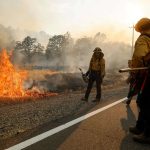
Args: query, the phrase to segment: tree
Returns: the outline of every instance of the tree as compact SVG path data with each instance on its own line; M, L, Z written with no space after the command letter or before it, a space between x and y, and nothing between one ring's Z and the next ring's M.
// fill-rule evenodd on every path
M75 56L74 59L75 64L81 66L83 64L88 64L89 59L88 61L87 56L89 56L90 51L91 53L92 47L92 38L88 37L82 37L84 38L77 39L77 41L75 43L74 47L74 51L73 55Z
M16 43L15 50L18 51L19 51L23 54L24 54L27 60L25 60L29 63L31 63L31 59L34 54L37 53L42 53L44 49L44 48L41 44L36 42L36 38L32 38L29 36L27 36L22 42L18 41Z
M57 57L60 57L62 53L64 42L65 44L65 37L62 35L57 35L53 36L53 37L49 39L49 42L47 46L46 53L47 57L53 59Z
M44 52L44 46L43 46L39 43L38 42L36 46L35 44L35 48L33 49L33 53L43 54Z
M61 65L64 65L62 64L64 61L64 56L66 52L69 48L70 45L69 44L72 39L69 32L65 33L67 34L61 35L55 35L49 39L49 40L46 50L46 54L47 58L51 60L51 61L56 60L61 60Z

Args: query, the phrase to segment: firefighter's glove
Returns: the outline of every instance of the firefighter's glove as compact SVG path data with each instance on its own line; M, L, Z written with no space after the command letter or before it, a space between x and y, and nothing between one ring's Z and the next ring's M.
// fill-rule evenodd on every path
M89 70L84 74L87 76L89 75Z

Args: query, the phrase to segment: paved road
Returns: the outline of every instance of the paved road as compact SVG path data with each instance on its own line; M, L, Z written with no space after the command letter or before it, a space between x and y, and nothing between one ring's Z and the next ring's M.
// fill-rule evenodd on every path
M24 149L27 150L57 150L55 149L62 150L150 150L150 146L148 145L144 145L136 143L132 141L132 135L128 132L128 128L129 126L134 124L136 119L137 110L136 105L134 100L129 108L123 103L121 103L106 110L97 114L94 116L62 131L43 140Z
M136 118L137 112L137 108L134 100L132 102L130 107L126 107L126 104L122 103L118 104L91 117L75 125L57 133L41 141L24 149L27 150L57 150L55 149L62 150L150 150L150 145L143 145L136 143L132 141L132 135L128 131L129 125L134 125ZM129 89L119 88L121 89L106 91L103 96L101 103L97 105L93 105L91 102L87 104L85 102L85 110L81 110L82 113L78 112L74 115L57 121L48 123L40 127L27 132L4 142L1 149L12 146L16 144L31 138L42 133L52 129L58 126L88 113L108 105L125 96L128 90ZM76 95L77 98L81 97L81 95Z

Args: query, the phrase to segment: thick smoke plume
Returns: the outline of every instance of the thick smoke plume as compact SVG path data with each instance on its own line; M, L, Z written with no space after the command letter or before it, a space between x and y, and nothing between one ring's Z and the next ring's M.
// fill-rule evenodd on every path
M14 35L11 28L10 27L6 28L2 25L0 25L0 49L5 48L9 49L13 48L15 44L15 40Z
M42 45L46 46L47 42L50 37L50 35L49 35L43 31L37 32L28 31L17 29L15 29L11 27L6 27L0 24L0 49L5 48L7 48L9 51L9 49L13 49L15 45L16 40L17 41L20 41L24 39L27 36L35 37Z
M70 34L70 38L69 41L66 46L62 49L61 56L53 59L47 59L47 55L34 55L32 58L31 62L33 66L50 66L55 69L63 69L63 71L72 71L70 72L77 71L77 67L82 67L86 69L87 69L93 52L94 47L99 47L103 50L105 57L104 55L106 62L106 68L109 70L117 69L121 67L126 67L128 59L130 59L131 55L131 47L130 45L125 43L108 41L107 39L107 35L103 33L98 32L94 37L85 37L77 39L73 39ZM20 40L20 41L24 39L28 35L37 39L38 42L45 46L45 52L49 41L50 36L44 32L42 31L38 33L32 32L23 31L15 29L10 28L12 27L7 27L7 28L1 25L0 26L0 35L1 33L0 42L0 49L5 48L9 50L14 49L16 41ZM23 54L18 52L15 59L16 61L17 59L19 64L24 58Z
M99 32L93 37L84 37L76 40L73 45L72 48L68 49L65 50L65 58L63 63L67 66L67 64L70 68L68 69L71 71L75 71L78 67L82 67L86 69L88 69L89 63L95 47L100 47L102 50L104 54L104 57L106 61L106 70L118 70L118 69L123 67L127 67L127 63L130 58L131 60L131 46L128 44L121 42L117 42L108 41L107 39L107 35L104 34Z
M67 37L67 41L63 42L61 49L57 51L59 55L52 48L50 52L50 57L46 56L48 55L47 50L48 52L48 44L50 40L54 36L50 36L44 32L34 33L36 32L27 32L15 29L13 29L10 27L7 28L1 25L0 26L0 32L1 36L0 41L0 48L7 48L8 50L15 49L16 41L20 40L21 42L26 36L30 36L36 38L39 43L44 46L44 51L40 54L36 52L31 58L30 64L28 62L26 56L19 50L15 50L15 54L13 59L15 64L22 65L26 64L33 67L29 68L33 70L38 68L39 73L30 76L29 80L26 83L25 88L29 88L33 86L33 81L38 88L48 91L63 91L65 88L75 90L73 89L81 88L85 87L78 69L80 66L85 71L87 71L92 54L95 47L100 47L104 53L104 57L106 61L106 68L107 72L111 72L118 71L118 69L123 67L127 67L127 63L131 56L131 46L125 43L108 41L107 36L103 33L98 32L95 36L91 37L84 37L76 39L73 39L69 33L62 35L55 36L57 41L57 37ZM43 69L57 70L61 72L55 75L50 75L48 70L45 74L44 72L42 79L38 79L40 74ZM110 82L111 76L106 82L107 76L104 83ZM56 43L54 47L58 44ZM77 74L71 74L76 73Z

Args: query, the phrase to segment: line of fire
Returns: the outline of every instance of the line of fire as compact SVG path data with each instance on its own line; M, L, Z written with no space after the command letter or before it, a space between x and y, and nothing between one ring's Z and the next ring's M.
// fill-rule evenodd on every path
M3 98L17 99L17 98L21 99L30 98L35 98L57 95L57 93L47 92L41 91L37 89L36 91L36 86L34 80L31 85L26 90L24 86L25 82L27 82L29 73L28 70L23 69L19 68L18 68L12 64L10 60L11 60L11 52L9 55L8 52L7 53L6 49L2 49L1 53L0 54L0 75L1 73L0 80L0 99ZM50 73L53 74L53 72Z

